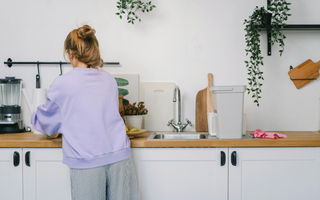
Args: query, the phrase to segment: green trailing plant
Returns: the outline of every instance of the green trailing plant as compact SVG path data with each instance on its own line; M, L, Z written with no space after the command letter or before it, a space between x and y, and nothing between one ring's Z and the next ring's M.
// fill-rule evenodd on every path
M271 0L268 6L269 12L263 7L258 8L258 6L254 9L253 13L249 18L244 20L246 35L245 33L246 47L246 55L251 57L249 60L245 62L249 77L248 80L249 87L247 88L248 94L252 93L252 97L255 103L259 106L259 100L261 97L261 88L263 84L261 83L264 79L263 77L263 73L259 68L264 65L260 47L260 34L262 27L270 28L271 37L269 41L272 45L279 43L280 48L279 52L281 57L284 49L284 43L285 35L281 31L286 24L284 23L288 18L291 14L288 13L290 4L285 0ZM270 22L270 25L267 23Z
M140 11L144 13L147 12L152 11L152 10L157 7L154 5L152 5L151 1L147 2L143 2L139 0L119 0L117 3L118 12L116 14L117 16L118 14L121 20L123 17L123 15L127 15L127 19L128 23L134 24L134 23L137 19L140 23L141 22L141 18L137 15L137 12Z
M286 37L281 31L286 25L284 22L288 20L288 17L292 15L288 13L290 10L289 5L291 5L291 3L289 3L285 0L272 0L268 6L268 10L272 13L272 17L271 26L272 26L271 33L271 40L269 41L273 46L275 43L279 43L280 48L279 53L280 51L280 56L282 55L284 48L284 40Z

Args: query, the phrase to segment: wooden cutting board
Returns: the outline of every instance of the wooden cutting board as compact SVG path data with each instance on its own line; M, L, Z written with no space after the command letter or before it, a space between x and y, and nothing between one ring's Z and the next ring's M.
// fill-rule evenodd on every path
M208 75L208 86L204 89L199 91L196 96L196 107L195 128L197 132L208 132L207 114L208 108L209 110L213 109L213 106L209 106L209 109L207 106L208 97L207 99L208 93L211 92L210 89L211 86L212 88L212 75L210 72ZM209 98L210 100L210 95Z
M316 63L315 63L311 60L309 59L304 62L288 72L288 73L290 77L297 89L299 89L311 82L319 77L320 61Z

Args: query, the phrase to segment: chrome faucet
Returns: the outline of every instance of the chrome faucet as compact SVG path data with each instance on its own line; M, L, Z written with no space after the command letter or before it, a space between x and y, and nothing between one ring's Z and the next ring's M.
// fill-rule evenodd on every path
M169 120L167 126L173 125L171 126L176 129L177 132L182 132L185 127L189 124L191 127L192 125L192 124L186 117L186 123L182 124L181 119L181 99L180 90L178 86L176 86L174 92L173 98L173 102L176 102L177 90L178 92L178 123L176 124L173 123L173 119Z

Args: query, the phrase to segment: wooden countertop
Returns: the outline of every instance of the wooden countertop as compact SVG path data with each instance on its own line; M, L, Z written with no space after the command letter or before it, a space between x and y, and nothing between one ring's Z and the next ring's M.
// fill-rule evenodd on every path
M15 147L19 148L24 147L44 147L57 148L62 147L62 139L60 135L60 138L52 139L47 139L47 136L43 134L35 134L31 132L26 132L24 133L20 133L4 134L0 134L0 148L7 147Z
M147 132L130 139L131 143L131 147L135 148L152 147L320 147L320 136L319 132L303 131L280 131L277 133L282 133L287 135L287 138L271 139L256 139L252 138L246 139L230 139L194 140L146 140L146 137L152 132ZM43 134L34 134L31 132L27 132L25 133L3 134L0 135L0 148L8 148L17 147L15 148L29 147L29 148L33 147L62 148L62 138L51 139L47 139L47 136Z

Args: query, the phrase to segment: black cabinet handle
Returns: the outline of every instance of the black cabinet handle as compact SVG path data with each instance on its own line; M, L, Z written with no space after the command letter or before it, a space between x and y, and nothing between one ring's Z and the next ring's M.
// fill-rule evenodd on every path
M224 166L226 162L226 156L225 152L221 151L220 154L221 152L221 166Z
M16 152L16 150L13 154L13 164L16 168L20 163L20 156L19 152Z
M236 151L233 151L231 154L231 164L234 166L236 166L237 162L237 155Z
M25 158L25 162L26 166L30 167L30 151L28 151L27 153L26 151Z

